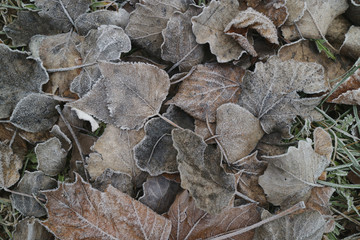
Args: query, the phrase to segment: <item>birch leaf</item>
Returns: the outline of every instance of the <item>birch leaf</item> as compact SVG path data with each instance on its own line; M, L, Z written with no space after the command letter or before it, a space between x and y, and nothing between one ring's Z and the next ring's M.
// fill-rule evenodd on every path
M157 214L144 205L125 194L110 186L103 193L93 188L77 174L75 184L63 183L55 190L42 192L46 195L48 200L46 206L48 213L48 219L40 223L61 239L140 239L158 239L167 240L171 230L171 225L170 221Z

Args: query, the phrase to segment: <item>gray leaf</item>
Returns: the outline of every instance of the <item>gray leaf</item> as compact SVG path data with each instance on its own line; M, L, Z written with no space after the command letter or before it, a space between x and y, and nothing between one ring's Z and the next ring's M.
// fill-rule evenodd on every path
M46 228L41 225L36 218L32 217L33 218L26 218L17 223L15 227L15 231L13 233L13 239L18 240L24 239L31 240L38 240L42 239L46 240L50 240L54 239L54 237L51 233L46 230Z

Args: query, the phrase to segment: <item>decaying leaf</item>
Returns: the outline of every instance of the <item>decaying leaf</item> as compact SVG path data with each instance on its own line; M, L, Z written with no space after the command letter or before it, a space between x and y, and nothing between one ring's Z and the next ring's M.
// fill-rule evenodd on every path
M235 102L240 93L240 85L245 71L240 67L235 67L230 65L210 64L206 64L204 65L197 65L184 77L177 93L167 104L174 104L182 109L194 117L203 121L215 122L216 113L216 109L224 103Z
M243 228L250 225L254 224L260 220L260 215L256 208L256 204L249 204L238 207L226 207L222 212L217 215L211 215L196 207L194 199L189 194L186 190L179 194L166 216L171 220L172 226L171 233L169 239L176 240L188 239L189 240L210 238L229 231ZM254 230L231 238L235 240L251 240L254 235Z
M76 108L89 114L107 123L110 123L125 129L140 129L148 118L158 114L162 103L167 96L170 85L169 77L166 72L152 65L141 63L112 63L102 62L98 64L104 78L99 80L93 87L91 91L78 101L69 104L71 107Z
M296 22L297 28L301 32L301 36L307 38L312 39L321 39L322 35L325 36L329 27L331 23L336 17L345 12L348 7L347 0L331 0L327 1L317 0L306 0L306 8L303 15L300 20ZM285 39L292 40L299 38L300 36L299 34L293 34L290 26L282 26L282 32Z
M91 0L80 0L76 1L68 0L35 0L35 5L42 10L39 13L40 16L44 16L49 18L56 22L58 26L62 29L63 32L68 32L73 26L74 22L79 16L87 11L91 3Z
M134 148L134 155L137 165L143 170L149 173L153 176L159 175L165 172L170 173L178 172L177 164L176 160L177 152L173 145L171 134L171 132L174 127L159 117L150 120L146 123L144 128L146 135ZM170 106L167 111L163 116L177 124L181 127L187 129L194 130L193 119L180 109L174 106Z
M122 53L127 52L131 50L131 42L129 38L125 33L123 29L117 26L111 25L103 25L95 29L89 31L79 48L80 53L82 58L83 64L90 64L95 63L102 60L107 61L120 59ZM89 91L92 87L102 76L98 65L91 65L83 69L79 76L76 77L71 85L71 91L75 92L82 96Z
M19 179L20 175L18 171L22 168L23 162L21 158L15 154L14 155L13 151L9 145L9 141L5 141L0 143L0 189L5 188L3 187L8 188L15 184Z
M207 146L202 138L189 130L172 129L172 135L174 146L178 152L177 159L181 180L181 187L188 190L195 201L197 207L211 214L218 214L226 207L230 205L230 203L234 196L235 190L235 179L234 175L226 174L224 170L220 165L220 152L212 145Z
M224 0L220 1L211 1L209 5L203 9L203 12L199 15L192 18L192 25L193 32L196 37L196 41L201 44L209 43L211 52L217 57L217 61L221 63L239 59L245 51L231 36L225 34L224 30L229 23L234 19L239 12L238 8L239 4L237 0Z
M359 58L360 58L360 26L351 26L345 36L345 40L342 45L340 50L342 54L344 54L350 57L354 60L356 60Z
M244 108L236 104L230 103L221 105L217 110L217 114L216 117L217 121L216 126L216 133L217 137L221 144L227 156L227 160L232 163L250 154L264 134L264 132L261 127L260 122L254 115Z
M32 36L39 34L42 35L49 35L61 33L60 27L53 21L49 18L44 16L39 16L38 12L28 11L22 11L18 12L18 18L9 24L4 27L4 31L8 37L12 39L12 45L19 47L20 46L26 46L29 42Z
M64 169L66 162L67 151L65 151L62 147L62 145L59 139L55 137L53 137L43 143L39 143L35 148L35 152L37 157L38 162L38 166L37 169L44 172L47 175L51 176L55 176L60 173Z
M168 211L175 198L177 194L180 189L180 184L173 181L169 180L162 176L155 177L148 177L147 181L143 185L144 195L138 200L156 212L162 214Z
M37 197L44 198L44 195L39 192L42 190L44 190L56 188L57 182L53 179L45 175L43 172L39 171L31 172L26 171L23 177L18 184L14 190L14 191L30 195L35 194L33 195ZM11 201L14 208L18 210L22 215L28 216L41 217L46 215L46 209L41 205L32 197L15 194L13 193L11 196Z
M310 118L312 109L320 102L320 97L305 98L301 98L297 92L303 92L309 94L318 93L327 90L327 85L324 79L324 70L322 66L316 63L304 63L291 60L285 61L281 61L277 56L272 56L266 63L258 62L254 72L247 71L244 77L242 85L242 91L239 98L239 105L249 110L253 115L259 119L263 130L267 133L278 131L282 132L283 137L290 137L289 129L291 124L296 115Z
M128 23L129 21L129 13L125 10L121 8L116 11L100 10L93 12L81 14L75 21L75 25L77 29L79 34L84 36L92 29L96 29L102 25L113 25L118 26L124 29Z
M356 71L343 82L327 100L329 102L343 104L356 105L360 105L360 69L357 69Z
M248 156L241 159L233 164L234 168L239 171L235 174L237 180L238 178L238 183L237 187L239 192L245 195L251 199L258 202L263 206L267 204L267 202L264 191L260 186L258 182L259 176L263 174L268 164L264 161L259 161L256 156L258 152L254 152L254 153Z
M311 146L311 140L307 138L307 141L300 140L297 148L293 147L289 147L288 151L286 154L275 156L263 156L262 158L268 161L268 167L262 176L259 177L259 184L264 190L267 196L267 200L274 205L280 205L283 209L300 201L306 201L310 195L311 190L315 185L318 178L329 163L327 157L328 153L325 151L320 151L325 155L321 155L313 150Z
M27 218L23 219L17 223L15 227L15 231L13 233L13 239L29 239L33 240L42 239L50 240L54 239L54 236L43 227L36 219L32 217L33 218Z
M38 132L47 130L51 128L58 119L58 114L55 107L59 102L50 97L43 94L35 93L31 93L19 101L14 110L10 118L10 122L17 127L23 130L30 132Z
M249 29L253 29L257 31L262 37L266 38L269 42L274 44L278 44L277 30L276 27L270 19L265 15L252 9L253 8L249 8L245 10L238 13L233 20L231 20L225 28L224 31L226 34L233 37L239 45L251 55L256 57L257 54L254 48L248 40L247 35Z
M0 44L0 70L1 74L0 83L1 87L0 98L0 118L6 118L10 116L18 101L27 95L32 92L41 92L41 86L48 81L49 77L46 71L42 66L40 62L32 59L28 59L28 54L15 50L12 50L4 44Z
M256 229L255 234L253 240L276 240L280 239L293 240L301 240L306 239L317 240L321 240L325 229L326 222L318 211L309 210L299 214L289 215L268 223ZM264 210L261 216L262 220L272 216L271 214L265 210Z
M185 12L190 4L194 2L191 0L145 0L140 3L136 4L136 9L130 14L130 18L129 23L126 28L126 32L129 36L134 42L142 47L152 54L158 57L161 57L161 46L163 42L162 30L166 28L168 21L173 14L173 13L177 11L181 12Z
M87 169L91 177L95 179L101 175L108 168L114 171L119 172L126 174L135 180L135 178L139 175L141 171L136 165L133 154L133 147L140 142L140 141L144 136L144 131L140 130L139 131L131 130L122 130L114 126L109 124L106 128L103 134L96 142L92 148L99 154L91 154L87 162L88 164Z
M17 155L20 159L24 159L25 156L28 152L28 148L27 143L18 133L13 125L4 123L5 124L0 124L0 142L7 143L8 143L9 146L11 141L12 142L11 147L13 154ZM12 139L14 136L15 135L15 139Z
M199 14L203 9L195 6L196 5L191 5L185 13L175 12L169 20L166 28L162 31L162 35L164 40L163 44L161 46L161 55L162 59L175 63L181 62L179 66L181 71L188 71L195 65L201 63L205 53L202 45L197 44L195 37L192 31L191 17Z
M195 120L195 128L194 132L198 135L203 137L202 138L206 141L207 144L216 144L216 141L213 139L208 139L211 138L215 134L216 128L216 123L209 123L207 124L206 122L196 119ZM209 131L208 125L209 124L210 129ZM211 129L211 133L210 131Z
M46 206L48 213L48 219L40 223L45 226L57 237L61 239L145 239L158 239L167 240L171 230L171 225L170 221L152 211L151 209L111 186L110 185L103 193L93 188L77 174L76 181L72 184L63 183L55 190L42 192L46 195L48 200Z
M50 69L73 67L73 66L80 65L82 62L80 54L76 48L76 45L80 44L82 38L72 31L68 33L60 34L50 36L38 35L32 37L29 47L31 51L34 58L40 58L45 68ZM76 76L80 73L80 68L75 70L62 72L57 72L50 74L50 85L51 93L54 94L58 91L58 95L63 96L68 93L70 84Z

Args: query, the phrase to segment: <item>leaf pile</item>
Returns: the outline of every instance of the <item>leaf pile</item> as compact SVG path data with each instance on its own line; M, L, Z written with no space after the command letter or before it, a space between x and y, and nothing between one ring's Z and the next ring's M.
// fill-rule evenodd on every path
M0 44L1 77L0 100L1 125L12 130L13 137L0 139L0 188L10 192L12 205L25 217L17 226L14 235L29 238L51 234L60 239L200 239L221 237L235 239L322 239L324 233L334 230L334 222L329 206L329 199L335 189L325 188L317 182L324 179L325 170L331 163L333 148L330 134L322 128L316 128L312 136L296 142L292 140L292 125L298 116L309 122L321 119L316 109L329 91L327 102L359 105L359 70L352 68L352 73L333 90L330 80L345 73L359 56L359 27L351 26L339 51L341 64L314 50L315 44L311 39L325 37L333 20L348 8L346 1L337 0L325 2L312 0L300 1L268 0L263 1L213 0L206 5L197 6L193 0L156 0L126 1L121 6L114 2L108 10L97 10L90 0L73 1L67 0L35 1L38 12L19 12L17 20L5 26L4 31L14 46L24 46L27 51L13 50L4 44ZM33 170L14 142L19 135L34 148ZM269 221L276 214L302 202L306 203L306 209ZM279 149L286 140L292 146ZM136 55L137 62L126 61ZM296 41L300 36L308 39Z

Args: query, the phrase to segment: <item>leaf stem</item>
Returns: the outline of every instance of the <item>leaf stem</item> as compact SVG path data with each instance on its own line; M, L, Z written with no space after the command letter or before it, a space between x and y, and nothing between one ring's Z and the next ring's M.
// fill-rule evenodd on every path
M73 67L61 68L53 69L49 69L45 70L49 73L60 72L70 71L81 68L95 65L96 64L98 63L96 62L92 62L94 63L89 63L81 65L71 66Z
M184 129L169 119L165 117L158 113L157 112L157 116L158 116L165 121L176 128L178 128L182 130Z
M35 197L34 195L26 194L27 193L18 192L11 190L7 188L3 188L3 190L5 190L7 192L14 194L23 196L31 198L34 198L35 200L39 200L43 202L46 202L46 199L42 198Z

